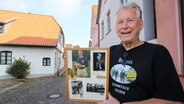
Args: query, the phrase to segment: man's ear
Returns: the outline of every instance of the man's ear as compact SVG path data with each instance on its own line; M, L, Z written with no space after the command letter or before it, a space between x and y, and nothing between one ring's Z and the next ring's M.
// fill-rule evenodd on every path
M140 20L140 21L140 28L142 31L144 24L142 20Z

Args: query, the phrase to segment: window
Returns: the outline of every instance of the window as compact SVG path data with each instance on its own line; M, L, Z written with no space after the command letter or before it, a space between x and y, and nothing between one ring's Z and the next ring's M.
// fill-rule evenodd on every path
M104 22L103 20L101 24L102 28L101 31L102 29L101 35L101 39L105 38L104 37Z
M108 33L111 29L111 18L110 9L107 14L107 27L108 25L107 29L108 27Z
M51 59L49 58L43 58L43 66L50 66L51 64Z
M127 3L127 0L120 0L123 5Z
M5 65L10 65L12 62L12 52L10 51L1 51L0 54L0 64Z
M107 0L104 0L104 4L105 4Z
M0 24L0 34L4 32L4 24Z

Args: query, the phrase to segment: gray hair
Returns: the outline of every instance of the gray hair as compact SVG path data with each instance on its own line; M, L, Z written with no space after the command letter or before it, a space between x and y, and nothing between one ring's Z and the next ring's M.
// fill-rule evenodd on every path
M134 2L132 2L127 5L122 5L117 12L116 15L118 15L118 13L122 10L126 9L133 8L136 10L136 13L139 19L142 20L142 11L139 5Z

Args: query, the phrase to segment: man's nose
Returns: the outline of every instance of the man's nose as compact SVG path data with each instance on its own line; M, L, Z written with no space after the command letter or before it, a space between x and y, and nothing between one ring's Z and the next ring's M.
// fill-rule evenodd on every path
M124 29L127 29L128 27L128 22L124 22L122 25L123 30Z

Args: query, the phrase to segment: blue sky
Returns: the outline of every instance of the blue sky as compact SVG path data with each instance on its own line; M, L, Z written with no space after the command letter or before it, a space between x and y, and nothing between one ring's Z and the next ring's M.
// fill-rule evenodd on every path
M62 27L65 37L67 45L68 44L78 45L82 47L88 47L88 43L90 38L91 15L91 11L92 5L96 5L98 4L98 0L0 0L0 10L5 10L22 12L26 12L26 13L30 12L33 14L37 14L48 15L53 16L60 25Z

